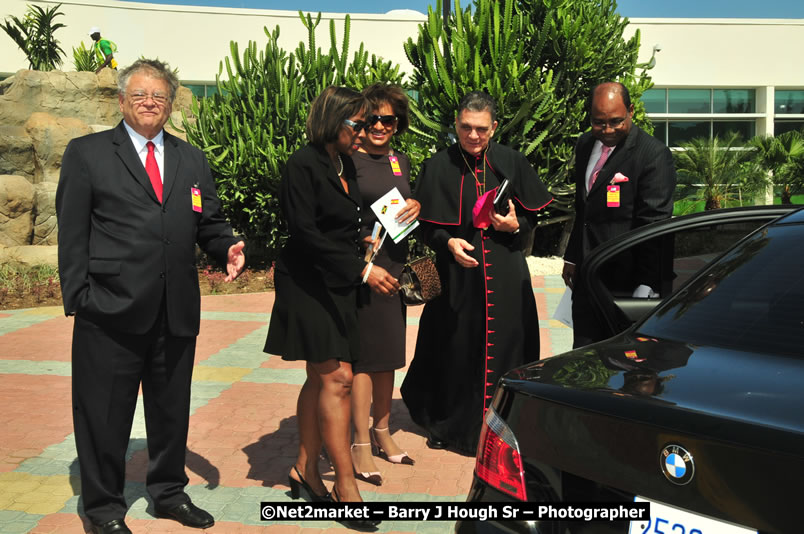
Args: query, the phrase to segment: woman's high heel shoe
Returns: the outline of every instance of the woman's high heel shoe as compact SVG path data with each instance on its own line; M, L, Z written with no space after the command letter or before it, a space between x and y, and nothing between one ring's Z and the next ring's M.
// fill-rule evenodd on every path
M371 428L370 432L373 449L376 450L376 454L381 457L394 464L415 465L415 461L405 452L394 455L388 455L380 445L376 435L378 431L388 432L389 431L388 427L383 429ZM389 436L390 438L390 431Z
M295 465L294 464L293 469L299 478L298 482L289 475L288 476L288 480L291 491L291 496L294 500L300 498L300 490L303 488L314 502L331 502L332 498L329 492L328 492L323 495L317 495L304 479Z
M376 527L381 523L381 520L369 519L343 519L337 521L348 528L361 531L373 531L377 529ZM337 491L334 487L331 493L333 502L342 502L338 496Z
M353 462L355 478L377 486L381 486L383 482L382 477L380 472L359 472L353 455ZM355 447L370 447L371 443L352 443L351 448L352 452L354 452Z

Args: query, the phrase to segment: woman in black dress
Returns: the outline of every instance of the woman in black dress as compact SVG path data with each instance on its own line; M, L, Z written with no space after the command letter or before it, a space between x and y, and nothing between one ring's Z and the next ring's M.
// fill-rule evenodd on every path
M276 264L276 299L271 317L265 351L288 360L305 360L307 376L297 403L300 443L298 457L289 474L292 497L298 498L300 488L305 489L313 500L330 499L320 475L318 461L323 443L335 470L332 498L341 501L362 501L353 474L349 445L350 395L352 380L352 362L358 358L357 295L361 281L382 295L395 294L399 288L397 281L382 267L369 265L362 258L359 234L362 215L362 205L351 154L364 137L366 101L362 95L348 88L329 87L318 96L311 106L306 125L309 144L291 155L283 172L280 190L280 205L289 230L288 240Z
M373 461L372 452L376 452L390 462L413 465L413 461L393 440L389 426L390 412L395 370L405 366L405 336L406 318L405 307L398 295L386 296L365 292L358 310L360 337L360 356L353 366L354 377L352 396L353 423L355 430L351 453L356 477L376 485L382 485L382 477ZM365 139L353 157L364 208L363 226L365 235L370 233L377 218L370 208L371 204L395 187L406 199L406 205L397 218L405 222L412 222L418 215L421 205L411 197L410 178L410 162L407 156L390 148L395 134L404 132L408 126L408 100L403 90L398 86L376 83L363 90L371 105ZM398 279L407 258L408 249L406 241L395 244L391 238L386 237L373 262L383 267ZM369 429L369 418L373 402L373 427Z

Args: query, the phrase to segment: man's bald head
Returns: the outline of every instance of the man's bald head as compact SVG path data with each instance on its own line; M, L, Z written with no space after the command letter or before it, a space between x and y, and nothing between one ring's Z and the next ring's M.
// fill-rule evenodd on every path
M623 84L616 82L604 82L594 88L590 96L589 116L592 129L592 135L605 145L611 147L615 146L628 136L632 123L633 108L628 90Z

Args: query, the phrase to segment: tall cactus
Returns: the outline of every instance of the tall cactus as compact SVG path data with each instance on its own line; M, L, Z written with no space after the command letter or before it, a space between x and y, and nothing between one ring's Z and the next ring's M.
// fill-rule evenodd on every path
M343 39L338 46L334 21L330 25L330 48L327 54L316 46L315 31L322 18L298 13L308 32L307 44L301 41L294 52L288 53L279 46L279 27L264 30L268 40L263 50L258 50L256 42L250 41L241 54L237 42L230 42L230 55L221 62L216 81L217 93L206 99L193 99L192 119L183 114L183 123L189 142L205 151L215 178L224 212L238 232L244 234L258 257L271 260L285 239L285 228L279 212L277 193L281 170L289 155L305 143L305 121L311 101L328 85L347 85L359 89L376 81L402 82L399 67L368 53L361 42L352 62L348 62L350 17L345 18Z

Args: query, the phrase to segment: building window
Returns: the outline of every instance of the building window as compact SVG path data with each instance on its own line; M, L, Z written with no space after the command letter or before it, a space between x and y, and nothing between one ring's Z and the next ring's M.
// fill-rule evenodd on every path
M804 90L775 90L775 114L804 114Z
M668 138L664 142L669 146L678 146L695 138L702 137L710 137L710 121L668 121Z
M668 113L711 113L711 90L707 89L670 89L668 92Z
M217 87L215 84L193 83L182 83L183 86L191 90L192 93L199 99L209 97L217 93Z
M710 138L716 135L722 137L729 132L737 132L745 142L756 134L756 117L739 117L739 115L756 114L756 89L735 89L699 88L697 89L652 89L645 92L642 98L647 114L652 119L655 129L653 135L672 147L677 147L698 137ZM726 114L735 116L730 120L724 120Z
M774 123L774 135L778 135L790 131L800 131L804 133L804 120L775 120Z
M755 95L755 90L751 89L731 89L725 90L716 88L713 92L713 113L755 113L756 108Z
M666 113L667 107L667 89L649 89L643 93L641 100L644 104L646 113Z

